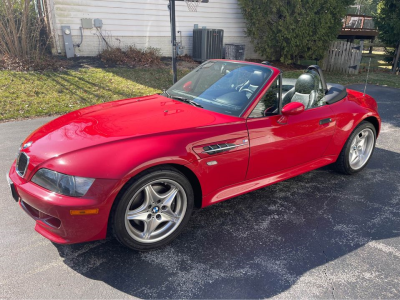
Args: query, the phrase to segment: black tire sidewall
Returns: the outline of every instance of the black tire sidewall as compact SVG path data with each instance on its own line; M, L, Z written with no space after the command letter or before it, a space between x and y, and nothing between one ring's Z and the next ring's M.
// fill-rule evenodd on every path
M178 171L172 170L163 170L161 169L142 176L138 178L131 184L119 200L116 206L113 217L112 225L113 233L119 242L128 247L137 250L143 251L150 250L164 246L173 241L182 231L187 224L192 214L194 203L194 195L192 187L189 181L183 174ZM168 179L173 180L180 184L186 193L187 205L185 216L174 232L162 240L154 243L142 243L132 238L125 227L125 215L128 204L132 198L142 187L151 182L160 179Z
M364 121L360 123L352 133L347 141L344 156L345 154L345 168L347 173L352 174L357 173L363 170L368 164L374 152L376 143L376 130L374 126L370 122ZM356 135L366 128L367 128L371 129L374 135L374 143L372 151L368 159L362 167L358 169L353 169L350 165L350 163L349 156L351 148L351 143Z

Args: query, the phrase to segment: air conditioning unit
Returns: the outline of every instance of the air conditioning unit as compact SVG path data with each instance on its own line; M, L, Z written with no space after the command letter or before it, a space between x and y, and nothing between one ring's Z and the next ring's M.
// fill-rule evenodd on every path
M245 45L243 44L226 44L225 47L225 59L233 60L237 60L241 61L245 60Z
M193 60L202 62L211 59L221 59L223 56L223 42L224 30L220 29L209 29L202 27L204 28L197 28L193 29Z

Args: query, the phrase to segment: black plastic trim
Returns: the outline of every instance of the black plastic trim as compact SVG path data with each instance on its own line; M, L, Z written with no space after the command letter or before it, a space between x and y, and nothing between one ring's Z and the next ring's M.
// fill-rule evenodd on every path
M348 94L346 89L344 86L337 84L330 84L328 91L324 98L324 102L328 104L332 104L337 102L345 98L347 95Z
M207 154L212 155L230 151L231 150L237 146L234 144L218 144L216 145L212 145L204 147L203 149Z
M331 118L326 118L328 119L324 119L320 120L319 124L322 125L330 123L332 121Z
M11 186L10 187L13 199L17 202L19 201L19 196L13 183L9 185Z

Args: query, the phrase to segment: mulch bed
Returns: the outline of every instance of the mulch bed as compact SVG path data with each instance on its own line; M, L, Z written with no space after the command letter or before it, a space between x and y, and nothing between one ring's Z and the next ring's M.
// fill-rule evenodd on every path
M77 70L84 68L134 68L139 66L132 65L128 65L106 62L99 57L76 57L68 59L62 56L49 56L45 56L37 62L27 61L21 61L17 59L6 56L0 56L0 70L27 71L54 71ZM193 69L197 67L200 63L195 61L188 55L178 56L178 68ZM287 65L277 61L269 61L271 66L281 69L283 71L289 71L302 70L306 67L298 65ZM150 67L156 67L167 68L171 67L171 57L160 57L161 64L154 66L147 66ZM264 60L254 59L250 59L246 61L260 63Z

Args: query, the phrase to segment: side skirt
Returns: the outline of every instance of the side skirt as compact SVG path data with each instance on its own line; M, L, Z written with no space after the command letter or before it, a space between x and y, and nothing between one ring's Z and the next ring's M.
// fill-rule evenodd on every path
M335 162L338 156L328 156L292 168L263 177L261 177L251 180L241 182L241 183L220 189L203 197L202 207L204 207L238 196L273 184L302 174Z

